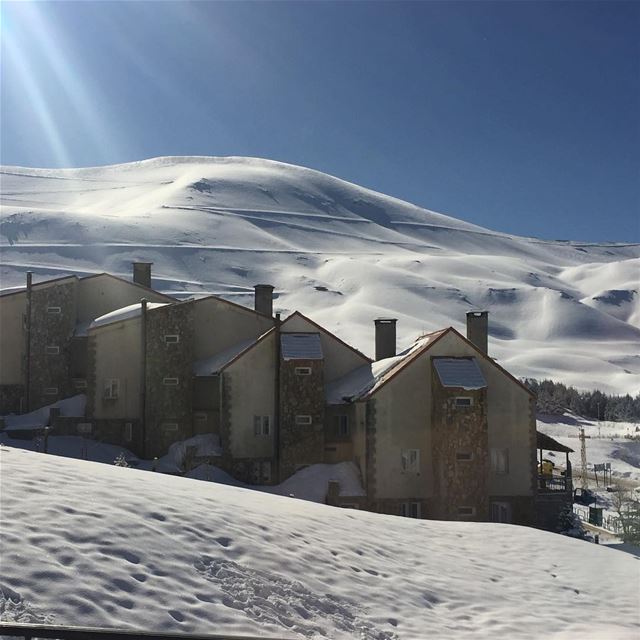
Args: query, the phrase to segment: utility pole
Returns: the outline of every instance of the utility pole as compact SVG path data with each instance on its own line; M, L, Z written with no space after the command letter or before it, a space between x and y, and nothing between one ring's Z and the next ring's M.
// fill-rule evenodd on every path
M584 428L581 428L579 437L581 444L581 463L580 480L582 489L588 489L587 461L586 452L586 438Z

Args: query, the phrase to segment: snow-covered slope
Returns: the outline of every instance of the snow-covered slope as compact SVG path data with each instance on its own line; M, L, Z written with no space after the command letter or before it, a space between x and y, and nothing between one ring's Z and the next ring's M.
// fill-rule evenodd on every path
M581 387L636 393L640 390L640 246L539 241L498 233L385 196L312 170L258 158L163 158L102 168L55 170L4 167L2 174L2 287L20 286L29 267L41 278L70 272L85 274L102 271L128 276L132 259L153 260L155 286L164 291L190 293L213 292L250 305L253 283L269 282L277 286L276 308L284 312L298 308L368 354L373 351L373 318L392 315L399 318L399 348L408 345L417 334L451 325L462 328L465 311L480 307L491 311L491 353L518 376L551 377Z
M371 640L438 638L636 638L640 622L637 598L640 563L628 554L546 532L511 525L422 521L342 509L210 483L25 451L0 446L2 553L0 557L0 618L98 626L127 626L141 629L260 634L286 638L357 638Z

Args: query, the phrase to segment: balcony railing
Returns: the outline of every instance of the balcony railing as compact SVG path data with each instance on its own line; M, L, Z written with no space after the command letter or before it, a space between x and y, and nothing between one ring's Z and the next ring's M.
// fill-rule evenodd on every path
M548 475L538 475L538 492L572 492L572 481L570 477L555 475L552 476Z

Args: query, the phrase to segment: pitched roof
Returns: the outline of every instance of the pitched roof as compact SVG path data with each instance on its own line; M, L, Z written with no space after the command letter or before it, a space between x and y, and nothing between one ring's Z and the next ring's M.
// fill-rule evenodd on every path
M257 338L248 339L237 344L212 356L195 361L193 365L193 373L197 376L210 376L221 372L233 363L241 358L271 334L275 332L275 328L271 328Z
M569 453L574 451L574 450L562 444L551 437L539 431L536 432L537 437L537 441L536 448L545 450L550 451L562 452Z
M442 337L449 333L453 333L476 351L477 355L485 360L502 372L531 396L536 396L529 388L477 347L453 327L448 328L423 335L415 341L413 345L397 356L377 361L354 370L328 386L327 391L327 403L334 404L368 399L408 366L436 344Z
M319 333L284 333L280 335L281 349L281 355L284 360L297 360L301 359L308 360L321 360L324 358Z
M475 358L459 357L455 358L445 357L438 357L433 360L434 366L441 383L445 387L463 388L468 390L485 388L487 384Z

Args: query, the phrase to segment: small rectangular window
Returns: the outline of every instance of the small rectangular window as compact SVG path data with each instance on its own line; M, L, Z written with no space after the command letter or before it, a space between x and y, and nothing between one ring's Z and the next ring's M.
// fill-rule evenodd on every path
M57 306L48 306L47 309L47 313L50 314L60 314L61 312L61 307Z
M338 415L334 417L334 423L336 435L339 437L345 437L349 435L349 423L347 415Z
M163 379L163 385L168 386L177 386L179 383L179 378L175 377L168 377Z
M311 375L312 371L311 367L295 367L295 374L299 376L306 376Z
M402 472L415 473L419 472L420 464L420 451L417 449L409 449L407 450L402 450L401 458L401 462Z
M43 390L44 395L57 395L58 393L58 387L48 387Z
M456 455L456 460L461 462L468 461L472 461L473 459L473 454L470 452L457 452Z
M92 432L92 423L78 423L77 425L77 429L78 433L83 434L91 434Z
M105 381L104 394L104 398L108 400L113 400L119 398L119 379L108 379Z
M473 401L472 397L456 397L454 400L456 408L457 407L469 407L473 405Z
M58 355L60 351L59 346L54 345L50 345L45 347L45 353L48 355Z
M404 517L419 518L421 517L421 511L419 502L406 502L400 504L400 515Z
M509 450L505 448L505 449L492 448L490 453L491 459L491 467L493 472L497 474L509 474Z
M301 426L307 425L311 425L312 423L312 417L309 415L296 415L295 418L295 424Z
M127 422L126 424L125 422L124 433L124 438L126 442L131 442L133 438L133 426L131 422Z
M178 423L163 423L162 425L162 429L165 433L174 432L178 431Z
M174 344L179 342L179 335L177 334L169 334L164 336L164 340L166 344Z
M464 517L468 517L475 516L475 507L465 506L459 506L457 510L459 516Z
M254 435L258 436L261 435L270 435L270 416L254 416Z

